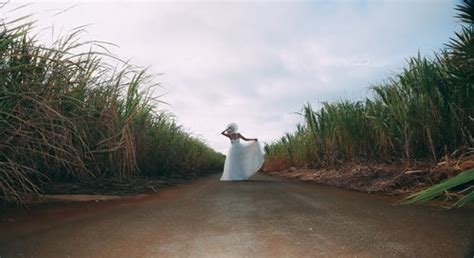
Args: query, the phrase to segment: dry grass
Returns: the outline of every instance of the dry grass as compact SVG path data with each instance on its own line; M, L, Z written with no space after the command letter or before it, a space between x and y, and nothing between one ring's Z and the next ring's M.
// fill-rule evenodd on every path
M449 42L446 48L440 51L433 60L418 55L408 60L406 67L401 73L392 77L384 84L372 86L373 97L360 101L342 101L330 103L323 103L322 108L315 110L308 104L302 109L306 124L297 126L296 132L284 136L279 140L265 146L266 156L265 170L280 170L292 167L301 168L334 168L343 167L347 164L400 164L404 169L419 161L436 164L448 156L454 156L458 153L470 153L474 145L474 13L474 4L472 0L463 0L456 9L463 28Z
M44 46L30 36L32 24L28 16L17 19L0 19L0 197L13 202L26 203L32 195L39 195L43 185L58 182L76 182L90 180L97 177L109 177L126 180L138 175L159 176L171 176L177 174L198 173L219 168L223 162L223 156L215 152L198 139L178 126L171 115L159 112L157 108L164 102L153 98L153 89L159 87L145 69L121 62L106 49L107 45L96 42L81 43L79 38L82 28L78 29L59 39L50 46ZM105 60L111 60L120 64L112 67Z

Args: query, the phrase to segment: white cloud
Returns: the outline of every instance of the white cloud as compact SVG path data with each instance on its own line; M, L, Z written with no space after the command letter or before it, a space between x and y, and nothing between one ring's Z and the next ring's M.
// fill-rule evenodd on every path
M301 117L294 114L307 102L311 102L316 106L322 101L346 98L356 99L367 95L367 87L382 80L403 67L404 59L417 53L419 49L424 53L429 53L441 47L455 28L453 7L455 2L443 1L407 1L403 0L369 1L359 1L267 2L127 2L77 2L73 3L45 2L32 4L26 10L37 14L39 29L54 24L56 33L63 26L63 32L82 24L92 24L84 38L110 41L121 46L113 51L120 56L142 66L150 66L150 72L165 74L156 78L165 86L164 100L171 105L166 108L175 113L184 127L207 140L211 146L222 152L226 151L229 142L218 134L229 121L237 122L245 135L267 141L271 141L294 129L297 122L301 122ZM51 15L74 4L75 8L56 16Z

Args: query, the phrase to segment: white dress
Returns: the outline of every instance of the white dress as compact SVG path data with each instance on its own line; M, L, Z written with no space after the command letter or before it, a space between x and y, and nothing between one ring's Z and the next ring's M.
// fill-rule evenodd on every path
M263 164L264 159L263 154L258 141L252 141L246 144L242 144L238 138L236 139L231 139L231 146L226 157L223 174L220 179L222 181L246 180L253 175L260 169Z

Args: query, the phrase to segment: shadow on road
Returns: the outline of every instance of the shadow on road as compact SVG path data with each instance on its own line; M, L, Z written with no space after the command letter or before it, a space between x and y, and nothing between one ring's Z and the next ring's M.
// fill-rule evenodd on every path
M245 184L256 183L278 183L281 181L270 180L254 179L250 179L248 180L242 180L224 181L219 181L222 183L234 184L239 183Z
M464 257L467 258L474 258L474 245L474 241L471 241L472 244L471 245L468 250L469 250L466 256Z
M248 180L245 182L252 183L278 183L278 181L268 180Z

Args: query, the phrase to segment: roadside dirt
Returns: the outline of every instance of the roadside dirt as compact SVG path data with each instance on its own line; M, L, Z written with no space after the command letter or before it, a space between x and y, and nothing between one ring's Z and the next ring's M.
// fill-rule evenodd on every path
M320 184L364 192L373 193L380 193L388 195L402 195L415 192L440 182L443 180L456 175L467 169L474 167L474 161L469 160L460 164L455 164L447 162L442 162L437 164L417 163L410 166L406 166L399 164L381 164L375 165L353 164L349 164L336 168L308 169L299 169L293 168L277 172L266 172L266 174L304 181L314 182Z
M2 215L14 211L34 208L67 205L84 202L100 202L127 199L146 196L160 191L171 186L176 186L196 179L200 177L215 173L214 171L200 175L193 174L177 175L169 178L161 177L136 177L125 180L120 180L112 178L95 178L89 181L77 182L53 182L49 184L44 184L39 187L42 189L41 195L32 195L27 204L17 204L0 199L0 219L2 219Z

